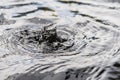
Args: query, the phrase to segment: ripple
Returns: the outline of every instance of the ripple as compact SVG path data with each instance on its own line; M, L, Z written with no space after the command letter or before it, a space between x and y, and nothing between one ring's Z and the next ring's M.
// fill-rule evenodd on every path
M60 25L55 26L55 28L49 30L49 28L53 27L54 24L51 24L46 26L34 25L23 25L23 26L16 29L14 29L10 30L9 34L9 38L7 39L8 43L10 43L11 44L7 45L10 51L14 52L15 54L18 53L18 54L22 53L26 53L34 55L36 54L39 55L37 54L53 55L53 56L56 55L69 55L79 53L80 48L81 48L85 45L87 44L82 39L82 37L84 37L81 33L81 36L79 37L77 36L78 32L74 32L76 31L75 29L68 26L63 25L65 26L60 27ZM47 31L46 28L46 27L48 27ZM72 30L74 29L75 31Z
M102 27L98 27L91 22L89 21L87 21L83 23L77 23L71 26L69 25L57 25L53 22L49 20L45 19L41 19L35 18L27 20L35 24L28 25L24 25L17 28L11 29L6 32L10 34L5 34L7 38L5 42L7 41L8 43L7 47L11 52L9 53L18 54L25 54L35 56L39 55L44 56L63 56L74 55L79 54L83 56L88 56L103 55L104 53L109 54L114 54L115 49L118 49L117 46L116 46L119 39L119 33L109 29L103 26ZM44 23L44 25L42 26L38 24L40 23ZM38 20L38 22L35 21ZM112 45L109 45L110 44Z
M54 12L54 10L47 7L38 7L38 8L31 11L20 13L15 13L17 14L12 17L19 17L26 16L28 14L33 13L40 10L46 11L50 11Z

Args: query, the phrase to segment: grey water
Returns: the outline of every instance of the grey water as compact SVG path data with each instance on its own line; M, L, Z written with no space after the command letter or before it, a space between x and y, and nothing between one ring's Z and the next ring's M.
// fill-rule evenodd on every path
M102 1L113 2L120 2L120 0L104 0Z
M119 0L0 0L0 80L120 80L120 34L120 5Z

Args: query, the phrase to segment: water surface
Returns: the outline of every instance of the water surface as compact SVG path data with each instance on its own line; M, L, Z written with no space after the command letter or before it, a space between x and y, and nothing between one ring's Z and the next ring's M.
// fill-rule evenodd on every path
M120 18L120 7L119 0L5 0L1 0L0 5L0 63L0 80L119 80L120 78L120 62L119 64L120 59L119 55L120 51L120 22L119 24Z

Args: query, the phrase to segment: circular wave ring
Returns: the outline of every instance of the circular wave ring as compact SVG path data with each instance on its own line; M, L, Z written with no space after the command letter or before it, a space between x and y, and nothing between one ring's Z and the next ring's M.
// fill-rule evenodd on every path
M4 48L8 49L10 54L26 54L34 56L63 56L74 55L79 54L83 56L92 56L100 54L105 54L103 53L110 54L115 54L119 47L120 46L116 46L118 42L119 38L119 33L109 29L103 26L96 25L98 24L93 24L93 23L89 21L86 25L82 25L82 23L77 23L74 25L59 25L53 24L53 23L46 26L45 25L43 26L37 24L24 25L17 28L11 29L6 32L4 32L3 36L4 38L3 43L6 47Z
M7 40L8 44L7 42L7 47L11 52L9 53L16 54L26 54L26 53L30 55L42 55L40 56L49 55L56 55L54 56L59 55L59 56L62 55L73 55L77 53L80 53L80 48L86 44L84 41L85 40L80 39L80 37L76 37L77 33L75 29L69 26L65 26L65 25L61 27L59 26L55 26L55 28L49 29L52 25L46 26L49 28L44 27L42 27L39 25L24 25L21 27L10 30L8 36L7 34L8 39ZM72 30L74 29L74 31Z

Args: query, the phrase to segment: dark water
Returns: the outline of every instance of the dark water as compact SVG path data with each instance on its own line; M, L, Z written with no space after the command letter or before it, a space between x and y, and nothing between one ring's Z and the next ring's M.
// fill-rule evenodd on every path
M119 64L120 59L119 55L120 51L120 22L119 24L120 18L120 9L119 0L80 0L82 1L76 0L45 0L8 0L0 2L0 42L0 80L120 80L120 62Z

